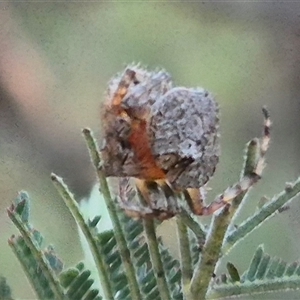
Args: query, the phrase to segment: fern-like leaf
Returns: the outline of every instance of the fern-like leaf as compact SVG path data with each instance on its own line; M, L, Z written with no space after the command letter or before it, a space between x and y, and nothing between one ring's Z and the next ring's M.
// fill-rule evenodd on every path
M0 300L12 300L12 292L10 287L7 283L6 278L2 276L0 276Z
M280 290L295 289L300 289L300 263L294 262L290 264L276 257L271 258L264 250L262 245L257 248L257 249L250 263L248 268L240 278L238 281L236 276L232 276L233 269L235 269L234 273L238 274L236 267L231 264L228 274L223 274L215 279L207 298L208 299L219 299L236 295L272 292Z
M99 300L103 299L98 294L98 290L91 289L93 281L90 277L90 271L84 268L83 263L80 267L68 269L63 271L63 263L57 255L53 247L49 245L44 249L42 249L44 239L40 232L33 228L29 222L30 202L28 194L24 192L21 192L13 205L8 210L8 215L19 230L22 235L11 237L8 242L13 251L21 264L29 280L39 299L84 299Z
M148 246L143 235L143 227L141 222L132 219L126 216L122 211L118 212L122 225L123 223L125 235L129 250L132 254L133 262L136 269L138 281L143 295L143 299L160 299L158 293L156 280L149 257L149 251ZM97 236L101 251L106 263L110 266L111 279L116 299L131 300L126 275L122 266L121 259L113 231L109 230L98 234ZM181 286L180 287L181 278L180 263L170 254L169 250L165 247L159 238L159 244L160 252L170 290L172 295L172 299L182 299Z

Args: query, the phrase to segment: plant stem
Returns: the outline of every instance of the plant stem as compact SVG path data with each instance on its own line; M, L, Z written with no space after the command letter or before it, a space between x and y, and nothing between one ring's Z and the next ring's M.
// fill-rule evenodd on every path
M165 273L161 259L161 255L160 255L158 242L155 230L155 226L153 220L145 219L143 221L148 246L151 260L154 273L157 281L157 286L162 300L171 300L171 297L166 278Z
M276 196L262 207L262 208L251 217L246 220L236 229L227 236L223 247L222 252L225 253L229 251L237 242L241 240L251 232L259 226L267 219L276 213L281 207L294 198L299 195L300 191L300 177L293 183L287 185L286 189Z
M101 163L100 154L96 142L89 129L83 129L83 134L85 138L90 154L93 163L96 169L100 185L100 191L102 194L104 199L113 225L114 233L117 243L119 251L124 267L128 281L132 300L142 300L141 294L137 280L135 271L127 244L122 228L120 220L118 216L115 203L112 199L106 178L104 173L101 167Z
M216 265L219 259L219 256L224 236L230 221L232 215L229 210L230 205L228 204L222 208L218 214L213 216L213 219L211 225L210 230L208 234L207 239L203 248L202 254L193 276L191 283L191 293L195 299L205 299L206 294Z
M244 177L249 175L255 170L260 153L258 152L260 151L259 146L259 142L258 138L254 138L249 142L247 143L246 150L246 154L244 158L244 163L240 177L241 181ZM241 207L242 209L242 204L249 190L243 192L234 199L232 200L231 207L231 211L232 217L231 224L235 223L234 222L234 219L238 216L239 210ZM229 233L229 229L228 228L225 235L226 237ZM222 251L221 255L224 254Z
M206 294L215 268L220 256L222 244L224 240L224 237L234 215L240 206L247 192L247 190L238 195L219 212L219 214L214 216L210 228L209 234L206 238L201 257L194 273L191 284L191 291L193 296L197 299L205 299ZM259 157L259 141L256 137L247 144L246 153L241 179L243 178L255 170Z
M105 298L113 300L114 299L113 292L110 279L109 278L109 269L102 257L102 256L98 248L99 246L97 242L85 221L83 216L80 211L77 203L73 196L70 192L67 187L64 183L62 179L54 174L50 174L54 185L60 194L64 201L67 206L71 212L74 218L81 229L89 245L97 267L99 275Z
M13 211L10 209L7 210L9 217L15 225L20 232L27 246L28 246L42 271L47 280L52 291L54 295L56 300L62 300L67 299L60 284L54 272L51 268L42 250L38 249L34 238L32 232L28 228L22 221L20 217Z
M240 177L240 180L254 172L255 168L256 168L257 162L259 155L259 142L258 138L253 139L247 143L246 148L246 153L244 158L244 162L242 170ZM234 213L233 220L238 214L237 210L241 207L241 204L246 197L245 197L249 190L243 192L232 201L231 208L233 215Z
M295 277L291 276L291 277L276 278L276 280L272 281L257 280L254 282L250 282L248 281L244 283L233 285L224 284L224 285L215 286L208 292L207 299L223 299L229 297L257 294L258 293L263 293L279 291L280 290L299 289L300 285L300 278L296 276Z
M15 237L11 237L8 241L8 243L14 253L18 259L21 265L23 270L27 277L33 289L36 293L38 297L38 299L42 299L41 300L44 298L43 290L39 284L35 281L29 269L29 266L26 264L24 256L22 249L18 245L16 240Z
M191 256L189 239L188 234L188 229L181 217L177 217L176 219L178 236L179 241L180 253L180 257L182 276L182 287L184 298L184 299L188 300L191 298L190 291L190 282L193 274L192 265L192 261Z
M205 238L206 238L206 234L203 228L201 228L201 225L194 220L185 210L183 210L179 213L181 214L177 217L195 234L195 236L199 244L204 244Z

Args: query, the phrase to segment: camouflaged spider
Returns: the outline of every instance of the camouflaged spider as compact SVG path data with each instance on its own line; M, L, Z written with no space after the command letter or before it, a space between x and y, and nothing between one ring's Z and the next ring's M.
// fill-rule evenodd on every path
M180 212L182 207L178 200L178 195L183 195L186 202L195 215L210 215L249 188L260 179L264 166L264 157L269 145L270 137L270 118L267 110L263 107L264 123L263 135L259 141L259 157L254 171L245 177L238 183L228 189L207 206L203 205L203 193L205 185L214 173L219 159L219 129L218 106L211 94L205 90L200 88L195 89L180 87L174 87L170 75L164 71L150 72L138 66L127 66L123 73L116 76L110 81L102 113L103 127L103 145L101 151L103 163L103 170L106 176L120 177L120 189L121 207L132 217L167 219L172 217ZM135 178L136 187L144 202L144 206L137 205L129 200L133 197L128 197L129 185L128 177Z

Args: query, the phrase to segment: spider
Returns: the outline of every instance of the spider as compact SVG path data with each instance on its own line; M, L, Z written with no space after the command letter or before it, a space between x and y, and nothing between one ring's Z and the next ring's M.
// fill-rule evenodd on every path
M207 91L201 88L173 87L171 76L163 70L158 70L151 72L137 65L127 66L123 73L119 74L110 81L102 111L103 129L103 144L101 150L101 155L103 162L102 169L107 177L119 177L119 187L120 205L129 216L136 218L157 218L162 220L170 218L179 213L186 205L195 215L210 215L249 188L260 179L264 166L264 157L269 145L271 123L267 109L263 107L264 123L263 135L259 141L259 157L255 168L251 174L246 176L239 182L227 189L208 206L204 206L205 186L214 173L219 159L219 127L218 106L212 95ZM132 201L134 197L130 178L135 178L135 184L143 206L139 205Z

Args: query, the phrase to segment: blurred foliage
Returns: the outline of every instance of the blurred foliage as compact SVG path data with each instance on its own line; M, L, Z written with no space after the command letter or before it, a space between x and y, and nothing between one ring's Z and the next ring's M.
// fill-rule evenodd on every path
M63 263L54 250L53 246L49 245L44 249L42 249L44 239L40 232L33 228L30 221L30 200L27 193L21 192L14 203L7 209L8 215L20 233L18 236L12 235L8 242L9 245L19 261L31 285L35 292L38 299L89 299L102 300L101 296L98 295L99 291L91 288L94 282L90 277L91 272L85 268L83 263L79 263L75 268L64 269ZM9 299L10 295L10 289L7 285L6 289L2 281L2 292L4 299ZM6 296L4 293L6 291Z
M6 281L6 278L2 276L0 276L0 299L3 300L10 300L12 299L11 288L9 286Z

